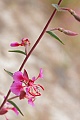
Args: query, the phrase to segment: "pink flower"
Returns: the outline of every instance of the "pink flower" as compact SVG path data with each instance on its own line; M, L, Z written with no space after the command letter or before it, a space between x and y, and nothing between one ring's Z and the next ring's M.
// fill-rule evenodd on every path
M35 84L34 82L40 78L43 78L43 71L41 67L40 72L37 77L33 77L31 80L28 76L28 74L26 70L24 70L24 73L23 73L19 71L18 71L13 74L13 81L14 79L13 85L12 83L10 90L11 88L11 90L15 95L19 96L20 100L26 98L28 99L28 103L30 103L33 107L34 105L34 103L33 103L35 99L35 97L40 96L41 96L40 89L44 90L44 88L39 84Z
M21 41L21 43L15 42L11 43L10 46L13 47L23 46L30 45L30 40L29 42L28 38L23 38Z

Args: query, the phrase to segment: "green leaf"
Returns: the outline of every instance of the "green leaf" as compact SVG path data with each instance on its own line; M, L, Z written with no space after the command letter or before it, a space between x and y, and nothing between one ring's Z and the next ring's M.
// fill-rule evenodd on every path
M4 69L4 71L12 77L13 76L13 72L12 74L11 72Z
M14 106L19 112L22 116L24 116L20 109L19 108L13 101L9 100L7 101Z
M26 55L26 53L20 50L10 50L7 52L13 52L20 53Z
M64 44L57 35L50 31L46 31L47 33L53 37L64 45Z

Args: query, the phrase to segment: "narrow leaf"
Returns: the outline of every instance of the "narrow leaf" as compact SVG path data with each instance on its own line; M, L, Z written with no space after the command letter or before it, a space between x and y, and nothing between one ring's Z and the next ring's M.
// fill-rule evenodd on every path
M50 31L46 31L47 33L53 37L64 45L64 44L57 35Z
M26 53L20 50L10 50L7 52L13 52L20 53L26 55Z
M4 69L4 71L12 77L13 76L13 72L12 74L11 72Z
M8 102L14 106L19 112L23 117L24 115L23 114L17 105L12 101L8 100Z

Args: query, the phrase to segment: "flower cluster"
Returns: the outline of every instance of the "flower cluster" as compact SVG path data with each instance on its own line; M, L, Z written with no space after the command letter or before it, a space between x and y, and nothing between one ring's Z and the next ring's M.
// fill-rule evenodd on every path
M40 89L40 87L43 91L45 89L39 84L35 84L35 81L39 79L39 78L43 78L43 71L41 67L40 72L37 77L38 78L34 77L31 79L30 79L26 70L24 68L24 72L23 73L20 71L18 71L13 74L13 80L14 80L10 88L13 93L18 96L20 100L26 98L28 99L28 103L32 105L33 107L34 105L34 101L37 96L41 96Z

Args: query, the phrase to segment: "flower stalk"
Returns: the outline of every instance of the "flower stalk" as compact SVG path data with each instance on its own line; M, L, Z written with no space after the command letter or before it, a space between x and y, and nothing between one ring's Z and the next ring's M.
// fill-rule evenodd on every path
M27 60L31 54L38 44L46 31L46 29L47 29L49 25L57 10L55 9L52 14L44 28L41 33L37 40L29 52L26 56L22 64L21 65L20 69L18 70L21 71L22 70ZM5 98L0 107L0 111L2 109L5 103L6 103L11 92L11 90L9 90ZM59 0L58 5L60 5L62 1L63 0ZM18 46L18 43L17 44ZM13 46L14 46L14 45L13 44Z
M52 14L47 23L42 31L40 35L33 46L30 51L27 55L22 64L19 70L20 71L21 71L29 57L37 45L40 41L46 31L46 30L48 27L52 19L55 15L57 10L55 9ZM58 5L60 5L62 1L63 0L59 0Z

